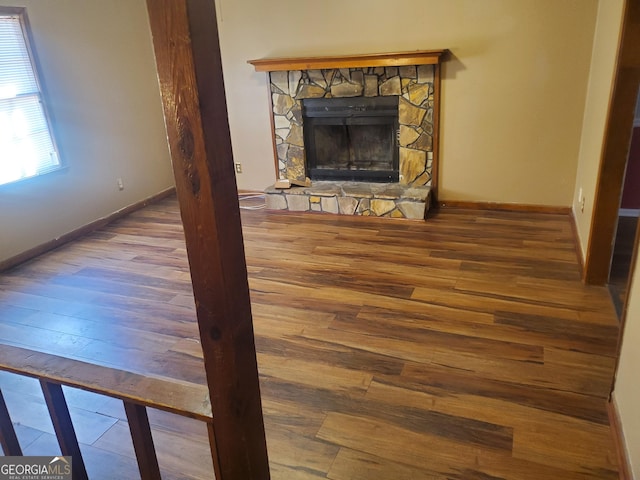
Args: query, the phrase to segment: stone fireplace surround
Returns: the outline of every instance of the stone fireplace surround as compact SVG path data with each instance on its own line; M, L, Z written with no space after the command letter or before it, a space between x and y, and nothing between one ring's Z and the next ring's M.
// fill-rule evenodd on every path
M269 187L265 190L268 208L301 211L320 211L332 213L410 218L423 218L427 211L432 189L436 187L439 89L439 66L444 50L343 57L284 58L249 61L259 71L268 71L272 106L272 128L277 175L279 179L302 180L306 178L302 109L302 100L309 98L330 98L399 96L399 182L386 184L358 182L314 181L310 187L293 187L285 190Z

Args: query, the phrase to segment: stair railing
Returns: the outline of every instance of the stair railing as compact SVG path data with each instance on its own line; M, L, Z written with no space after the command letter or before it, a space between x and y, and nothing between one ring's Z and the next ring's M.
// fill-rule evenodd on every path
M141 478L145 480L160 479L161 476L147 412L147 406L174 414L195 419L206 423L214 468L216 464L212 414L207 386L164 378L152 377L9 345L0 345L0 370L35 378L39 380L62 454L72 457L72 474L74 480L88 479L86 468L63 391L62 386L76 388L119 399L123 402ZM6 456L23 456L22 451L3 396L0 389L0 444Z

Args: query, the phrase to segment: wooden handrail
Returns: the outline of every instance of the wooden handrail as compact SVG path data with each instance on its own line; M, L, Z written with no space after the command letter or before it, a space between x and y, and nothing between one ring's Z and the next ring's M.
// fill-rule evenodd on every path
M207 386L171 379L145 376L130 372L9 345L0 345L0 370L38 379L40 383L62 454L72 456L73 479L81 480L88 478L81 452L62 387L66 386L86 390L123 401L139 469L142 479L160 479L161 477L146 408L150 407L206 422L215 468L215 438L213 430L213 419ZM6 405L0 390L0 444L5 455L23 455Z
M0 369L11 372L93 392L147 407L151 407L206 422L213 419L207 386L171 379L146 376L109 367L102 366L10 345L0 345Z

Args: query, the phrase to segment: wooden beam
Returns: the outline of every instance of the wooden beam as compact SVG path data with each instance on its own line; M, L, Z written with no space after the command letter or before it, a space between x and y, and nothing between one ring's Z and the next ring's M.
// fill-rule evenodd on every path
M603 147L594 202L594 208L585 262L584 279L587 284L603 285L608 281L621 196L632 133L636 101L640 84L640 50L638 46L640 39L640 4L636 1L626 1L624 23L618 55L612 95L605 130Z
M448 50L429 50L425 51L417 51L375 54L370 54L339 56L307 57L286 57L249 60L248 63L254 66L256 71L277 71L346 68L388 66L400 66L434 64L439 64Z
M249 291L228 121L214 2L207 0L147 0L166 124L184 230L213 417L212 425L217 453L213 461L220 474L218 480L269 479L269 471L259 386Z

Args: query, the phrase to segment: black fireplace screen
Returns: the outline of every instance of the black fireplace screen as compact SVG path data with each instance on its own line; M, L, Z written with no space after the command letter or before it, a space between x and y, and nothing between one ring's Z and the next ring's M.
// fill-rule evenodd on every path
M351 98L311 99L303 99L304 136L307 174L313 180L348 180L382 182L397 182L399 178L397 134L398 130L398 97L394 96L368 98L364 97Z

